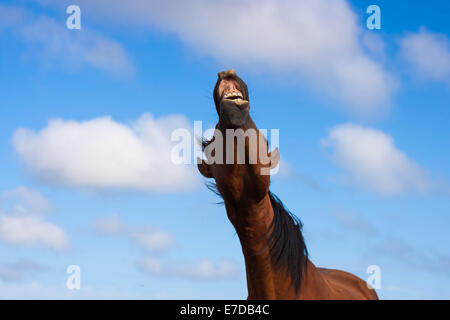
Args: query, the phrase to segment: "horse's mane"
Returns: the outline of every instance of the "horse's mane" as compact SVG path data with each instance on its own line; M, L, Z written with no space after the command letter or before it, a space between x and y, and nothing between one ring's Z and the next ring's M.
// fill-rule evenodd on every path
M267 246L269 250L272 265L276 268L281 270L285 270L291 278L291 284L297 293L300 290L304 272L306 272L306 266L308 254L302 231L302 224L299 218L294 215L287 209L276 195L269 191L270 200L274 213L274 217L269 228L266 233L267 237ZM215 183L208 182L206 187L217 195L222 197Z
M274 217L268 231L268 242L271 261L274 267L286 270L291 277L292 283L296 292L300 290L301 285L306 266L308 254L303 235L301 230L303 225L299 218L294 215L287 209L276 195L269 191L269 195L274 213Z

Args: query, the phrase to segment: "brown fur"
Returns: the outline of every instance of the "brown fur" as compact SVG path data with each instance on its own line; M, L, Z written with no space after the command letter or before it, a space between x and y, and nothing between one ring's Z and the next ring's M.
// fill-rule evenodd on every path
M270 175L260 175L260 169L264 167L276 167L278 160L278 156L272 157L271 163L264 165L259 161L255 164L237 164L237 149L235 143L234 154L235 160L234 164L209 164L203 161L198 164L199 171L207 178L214 178L220 195L223 197L228 217L235 228L241 244L245 261L248 292L248 299L378 299L376 292L368 288L366 282L352 274L342 271L315 267L311 261L307 259L303 269L301 286L298 291L292 284L292 280L287 271L287 266L275 266L268 245L268 237L271 231L270 227L274 217L274 211L269 195ZM217 88L223 79L230 78L241 84L247 90L246 86L233 70L220 73L214 92L214 98L219 116L219 123L216 128L222 132L222 139L225 139L225 130L234 126L220 120L222 112L220 97L217 96ZM253 129L258 130L248 114L244 114L249 119L238 127L244 130ZM262 134L258 134L258 152L261 147L268 155L267 142ZM245 145L245 152L248 160L250 149L248 138ZM221 139L216 133L213 139ZM248 91L244 96L248 101ZM224 161L227 156L224 151Z

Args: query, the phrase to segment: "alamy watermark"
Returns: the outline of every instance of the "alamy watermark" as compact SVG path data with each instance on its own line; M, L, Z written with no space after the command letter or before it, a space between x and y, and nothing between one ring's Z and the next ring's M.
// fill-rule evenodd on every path
M66 13L71 15L66 19L66 25L69 30L74 30L72 29L80 30L81 28L81 10L79 6L75 5L71 5L67 7L66 12Z
M372 14L367 18L366 23L366 25L369 30L373 30L375 29L380 30L381 28L381 10L379 6L377 5L371 5L367 8L366 13L368 14Z
M371 265L367 267L366 272L366 273L371 275L366 280L367 287L370 289L374 289L379 290L381 289L381 268L377 265Z
M177 165L199 163L204 160L207 164L262 164L261 175L273 175L277 173L279 168L277 165L272 169L270 165L278 161L279 153L279 129L270 129L270 146L273 151L269 153L268 133L268 129L255 129L251 128L244 131L243 129L225 129L225 138L223 132L217 129L208 129L203 134L202 121L194 121L194 132L193 137L190 130L183 128L179 128L173 131L171 136L171 140L178 143L172 148L171 157L172 162ZM195 148L192 152L192 146L205 136L215 137L204 149L200 148ZM248 148L246 151L246 141L248 141Z
M79 266L77 265L71 265L67 267L66 272L69 276L66 282L66 286L68 290L80 290L81 288L81 270Z
M69 16L66 21L66 25L68 29L72 30L76 29L77 30L81 30L81 10L79 6L72 4L67 7L66 12ZM366 13L371 15L366 19L366 25L369 30L375 30L373 29L381 30L381 8L377 5L371 5L366 8Z

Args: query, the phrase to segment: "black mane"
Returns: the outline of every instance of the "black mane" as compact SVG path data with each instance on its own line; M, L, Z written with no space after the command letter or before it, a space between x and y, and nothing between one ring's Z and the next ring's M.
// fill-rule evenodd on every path
M299 218L294 215L287 209L276 195L269 191L269 196L274 213L274 217L270 226L266 233L267 237L267 244L272 264L275 268L286 271L292 280L291 284L297 293L300 290L304 272L306 272L306 266L308 254L303 235L301 230L303 225ZM208 183L206 187L217 195L221 197L219 192L215 183Z
M303 225L299 218L294 215L287 209L276 195L269 191L269 195L274 213L274 217L268 231L268 240L269 250L271 257L271 261L274 267L286 270L292 280L292 284L296 292L300 290L303 274L306 270L306 266L308 254L303 235L301 230Z

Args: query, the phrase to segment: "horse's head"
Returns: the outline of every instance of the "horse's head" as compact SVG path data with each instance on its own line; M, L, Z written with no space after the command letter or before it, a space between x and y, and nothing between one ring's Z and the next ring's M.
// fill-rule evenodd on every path
M274 150L273 154L268 152L268 143L263 134L259 132L249 113L249 95L247 85L233 70L218 73L218 78L213 92L213 96L219 119L213 139L204 144L204 150L208 160L199 162L198 168L202 175L209 178L214 178L218 189L226 203L242 204L242 199L259 201L268 193L270 181L270 169L278 165L278 150Z
M225 128L238 128L243 126L250 120L249 109L249 98L247 84L239 77L237 75L233 69L229 70L218 73L218 78L213 93L214 100L217 112L219 116L219 123Z

